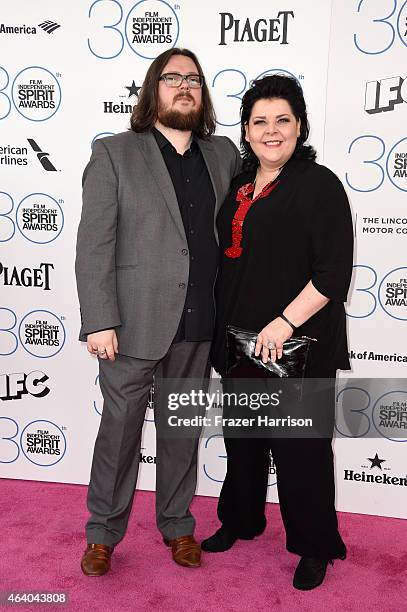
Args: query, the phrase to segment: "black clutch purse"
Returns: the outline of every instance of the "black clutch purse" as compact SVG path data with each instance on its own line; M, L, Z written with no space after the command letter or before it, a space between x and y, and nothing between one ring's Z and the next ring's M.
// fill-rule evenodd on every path
M274 363L270 360L264 364L260 356L255 357L255 347L258 333L232 326L227 326L226 334L227 338L227 365L226 372L227 376L235 378L262 378L266 377L277 378L295 378L302 379L304 375L310 344L317 340L305 336L289 338L283 345L283 356Z

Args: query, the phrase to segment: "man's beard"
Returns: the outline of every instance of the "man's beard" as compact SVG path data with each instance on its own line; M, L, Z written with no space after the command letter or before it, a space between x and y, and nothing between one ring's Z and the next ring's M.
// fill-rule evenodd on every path
M203 116L202 105L200 108L191 110L187 113L184 113L174 109L165 109L161 108L159 109L158 118L161 124L165 126L176 130L197 132L202 128Z

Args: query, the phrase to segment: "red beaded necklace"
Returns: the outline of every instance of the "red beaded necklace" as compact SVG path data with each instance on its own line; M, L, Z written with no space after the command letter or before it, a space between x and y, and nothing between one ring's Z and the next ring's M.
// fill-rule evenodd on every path
M241 246L242 236L242 231L244 220L251 206L258 200L268 196L279 183L279 180L274 179L265 185L260 193L253 199L249 197L251 193L253 193L255 186L255 182L243 185L238 191L236 197L236 201L239 205L232 220L232 245L225 250L224 253L228 258L239 258L243 250Z

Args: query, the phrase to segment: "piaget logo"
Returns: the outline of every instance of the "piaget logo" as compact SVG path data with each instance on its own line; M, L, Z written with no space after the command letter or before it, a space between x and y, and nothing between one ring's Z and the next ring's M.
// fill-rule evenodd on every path
M250 17L237 17L233 14L228 12L220 12L220 40L219 45L226 45L232 42L275 42L281 44L289 44L289 25L294 18L294 11L289 11L286 10L277 12L276 16L272 18L268 17L261 18L256 20Z
M42 263L37 267L27 267L19 268L16 266L5 266L0 261L0 282L5 286L31 287L40 288L44 290L50 290L50 272L55 266L51 263Z

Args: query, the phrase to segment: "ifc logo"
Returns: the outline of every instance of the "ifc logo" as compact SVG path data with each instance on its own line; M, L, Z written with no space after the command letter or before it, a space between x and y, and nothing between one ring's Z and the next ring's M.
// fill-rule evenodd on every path
M173 8L168 4L162 0L142 0L133 6L128 15L126 20L125 27L126 38L130 48L138 55L146 59L155 59L162 51L175 46L179 35L179 24L177 16Z

